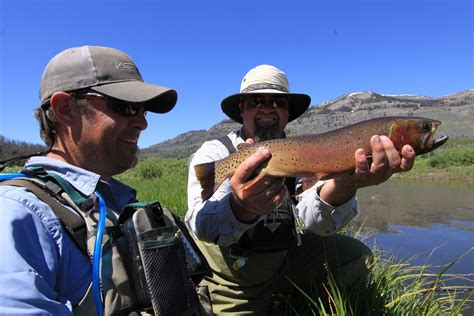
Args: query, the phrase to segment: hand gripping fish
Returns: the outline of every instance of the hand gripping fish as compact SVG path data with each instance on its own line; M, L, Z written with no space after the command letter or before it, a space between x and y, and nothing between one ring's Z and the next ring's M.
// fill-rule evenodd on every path
M415 151L416 155L427 153L441 146L448 140L448 136L444 136L438 139L434 139L435 132L441 121L418 117L381 117L364 121L325 133L298 136L265 141L251 145L243 143L238 146L238 151L231 155L218 161L195 165L195 173L203 189L201 195L204 201L214 193L224 180L232 176L237 168L242 162L259 148L266 147L271 151L271 156L257 171L258 176L269 175L281 177L315 177L321 180L333 178L342 174L349 174L355 170L354 152L359 148L363 148L370 160L371 154L370 138L374 135L385 135L389 137L397 150L401 152L402 147L407 144L411 145Z

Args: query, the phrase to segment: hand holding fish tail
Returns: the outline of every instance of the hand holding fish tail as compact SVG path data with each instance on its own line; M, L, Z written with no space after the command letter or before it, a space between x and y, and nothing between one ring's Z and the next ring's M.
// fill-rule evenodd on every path
M286 188L284 183L285 178L269 176L258 176L252 180L248 180L253 176L255 170L266 160L271 157L271 152L266 148L257 151L246 159L236 170L230 181L232 192L230 200L232 209L239 220L246 222L253 221L257 216L271 213L283 200L286 195Z

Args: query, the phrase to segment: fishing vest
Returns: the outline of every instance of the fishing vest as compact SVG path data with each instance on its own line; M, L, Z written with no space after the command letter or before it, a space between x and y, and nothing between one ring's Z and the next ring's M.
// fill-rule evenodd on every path
M0 175L0 185L18 186L26 188L51 207L65 229L82 252L88 255L92 262L93 270L92 282L80 303L73 308L74 315L106 315L139 313L162 315L208 315L212 312L201 305L194 285L199 283L209 270L206 260L195 244L184 225L173 213L158 202L129 204L118 214L104 205L100 194L95 193L90 196L84 196L74 189L72 185L59 176L40 168L33 168L24 170L15 176ZM95 263L99 269L95 279ZM98 234L102 229L102 236L98 239ZM101 251L97 253L98 246ZM72 208L74 212L66 207Z
M290 203L295 203L294 197L295 191L295 178L287 178L285 183L290 196L287 201L283 203L280 207L271 214L267 215L265 220L261 220L254 226L243 234L237 243L232 246L233 253L245 253L247 250L255 253L267 253L280 251L289 249L294 242L296 237L295 222L295 218ZM230 138L227 135L218 139L227 149L231 154L237 151Z

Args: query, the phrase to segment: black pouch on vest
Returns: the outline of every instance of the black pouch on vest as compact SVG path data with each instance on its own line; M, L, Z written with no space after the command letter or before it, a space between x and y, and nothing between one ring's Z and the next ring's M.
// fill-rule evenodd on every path
M196 262L202 258L196 254L187 260L185 249L183 233L170 211L162 207L158 201L150 204L138 203L128 205L123 211L118 222L122 223L122 230L126 238L131 254L129 265L139 304L143 306L152 305L156 315L198 315L198 300L195 285L191 278L190 265L187 261L193 261L193 266L203 269L207 269L207 263Z
M294 234L295 234L293 225L286 222L277 220L280 224L274 231L267 227L264 221L260 221L251 229L247 231L242 235L237 244L242 249L251 251L257 253L270 253L289 249L294 241Z

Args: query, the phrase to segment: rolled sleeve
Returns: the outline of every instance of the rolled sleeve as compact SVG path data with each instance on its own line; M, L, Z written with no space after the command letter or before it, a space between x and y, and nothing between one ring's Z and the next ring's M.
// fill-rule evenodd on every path
M194 166L201 163L209 162L225 158L228 154L227 149L218 141L211 141L203 144L199 150L191 156L189 165L188 182L188 211L185 218L186 225L195 236L197 238L204 241L214 243L223 246L227 246L238 241L244 232L256 224L241 223L235 216L230 205L230 181L226 180L207 201L201 200L201 186L195 175Z
M324 201L318 194L317 189L324 182L320 182L297 196L298 203L296 207L298 211L298 214L303 221L307 229L319 235L330 235L336 233L341 229L358 214L358 204L357 199L355 196L343 204L336 206L331 205Z

